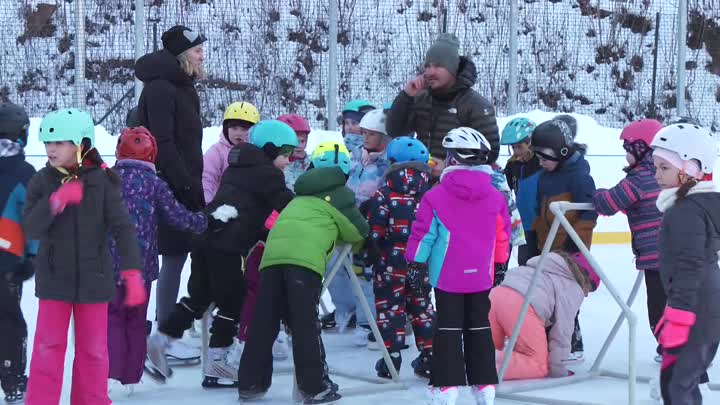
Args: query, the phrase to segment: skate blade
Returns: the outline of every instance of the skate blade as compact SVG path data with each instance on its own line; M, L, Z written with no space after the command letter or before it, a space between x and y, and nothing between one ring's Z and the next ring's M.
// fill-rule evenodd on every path
M151 378L154 381L159 384L166 384L168 378L172 377L173 374L172 369L169 369L168 375L166 375L152 364L147 358L144 365L144 374Z
M201 384L203 388L211 389L234 388L238 388L238 382L228 379L214 377L206 376Z
M185 358L178 358L170 355L166 355L167 362L169 367L189 367L199 365L201 362L201 357Z

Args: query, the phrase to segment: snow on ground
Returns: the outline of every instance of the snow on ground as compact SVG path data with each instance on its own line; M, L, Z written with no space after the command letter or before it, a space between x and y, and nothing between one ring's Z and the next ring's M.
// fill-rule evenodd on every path
M237 397L234 390L204 390L200 387L201 369L197 366L188 368L175 368L175 377L165 386L159 386L147 378L133 396L112 395L117 404L170 404L177 405L202 403L237 404ZM611 187L623 177L622 167L626 164L619 136L620 129L602 128L590 117L575 115L579 122L578 141L590 144L588 158L597 187ZM591 295L583 305L580 318L584 337L587 362L574 368L577 373L589 368L620 311L605 286ZM539 390L532 393L551 399L577 400L600 404L627 404L627 384L623 381L604 378L588 381L551 389ZM352 346L350 334L325 333L323 337L327 348L329 367L368 377L374 376L374 364L381 354ZM596 245L592 251L623 296L627 297L637 274L634 269L630 247L623 245ZM424 397L424 382L413 376L409 363L417 355L414 348L405 352L401 377L409 389L380 394L372 385L367 388L370 395L345 397L340 404L368 404L380 401L393 404L408 401L422 401ZM653 361L655 342L649 330L645 302L645 290L642 286L633 308L638 317L637 364L639 375L649 377L658 372L658 367ZM628 327L623 326L608 354L603 368L618 372L627 372L628 352ZM291 402L292 377L287 373L275 375L272 388L261 404L286 404ZM22 306L28 322L29 333L28 354L31 355L38 301L34 296L34 281L26 283ZM38 168L45 164L44 148L37 140L38 119L32 119L30 141L27 150L28 160ZM113 155L117 139L98 126L95 144L110 165L115 161ZM622 214L609 219L601 218L595 231L627 231L627 222ZM70 344L66 359L62 404L69 404L69 392L71 379L73 350ZM307 144L310 151L321 139L341 139L338 132L313 131ZM203 143L205 150L215 142L220 132L220 127L205 128ZM638 384L638 404L654 404L649 398L647 384ZM556 114L536 111L521 115L540 122L551 118ZM337 376L336 381L343 388L369 385ZM720 393L704 391L705 403L720 403ZM181 294L185 294L185 287L190 268L189 261L184 270ZM472 402L468 392L463 392L458 404L468 404ZM711 380L715 377L720 378L720 365L716 365L711 372ZM501 128L513 117L502 117L497 119ZM498 398L497 405L520 403ZM276 362L276 367L290 367L290 361ZM154 313L154 297L150 304L149 314ZM501 165L507 159L506 155L501 158Z

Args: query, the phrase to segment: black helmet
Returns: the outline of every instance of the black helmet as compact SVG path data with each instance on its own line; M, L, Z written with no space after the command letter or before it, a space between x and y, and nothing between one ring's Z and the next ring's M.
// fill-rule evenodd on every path
M565 114L560 114L562 115L558 115L553 118L555 120L560 120L564 122L570 127L572 134L574 140L577 135L577 120L573 117L571 115Z
M23 145L27 145L27 140L29 124L29 118L24 108L10 102L2 102L0 105L0 139L8 139L14 141L19 141Z
M568 159L575 153L576 149L571 127L563 120L559 119L552 119L552 120L541 123L534 130L531 137L531 145L534 151L545 159L560 162Z

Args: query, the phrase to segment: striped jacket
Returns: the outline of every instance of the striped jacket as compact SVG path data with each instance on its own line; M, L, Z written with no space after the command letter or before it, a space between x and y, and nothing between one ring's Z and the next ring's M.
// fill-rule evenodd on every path
M657 270L659 265L658 236L663 214L656 208L656 202L660 189L655 178L655 169L649 152L642 161L627 170L627 176L615 186L609 189L599 189L595 192L593 200L597 212L601 215L611 216L620 211L626 213L632 237L632 247L636 260L636 268L640 270Z

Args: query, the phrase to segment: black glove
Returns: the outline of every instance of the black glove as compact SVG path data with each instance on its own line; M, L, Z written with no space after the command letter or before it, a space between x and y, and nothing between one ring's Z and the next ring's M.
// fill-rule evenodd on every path
M429 283L429 273L426 265L416 262L408 263L408 268L407 281L413 294L417 296L425 296L429 295L431 287Z
M493 286L495 287L500 285L503 281L505 277L505 273L507 272L508 267L507 263L495 263L494 268L494 281Z
M201 210L205 207L204 194L201 182L193 182L184 187L180 192L181 196L180 201L189 211L197 212Z
M34 256L28 257L22 262L18 264L17 268L13 273L12 281L18 284L22 283L28 280L33 277L35 273L34 260Z

